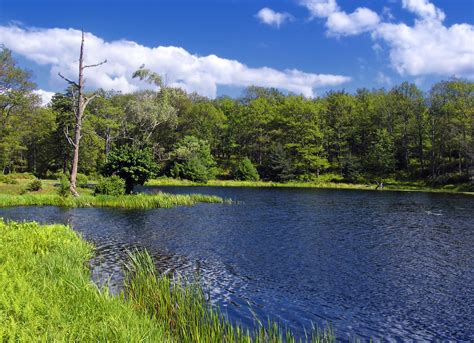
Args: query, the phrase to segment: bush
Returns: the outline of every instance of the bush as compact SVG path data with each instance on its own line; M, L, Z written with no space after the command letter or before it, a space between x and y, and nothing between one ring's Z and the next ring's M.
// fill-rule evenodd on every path
M211 154L209 145L207 141L199 139L193 136L186 136L174 146L174 150L172 153L172 166L170 172L172 177L186 179L198 182L205 183L210 179L214 178L216 173L215 162Z
M87 187L88 183L88 177L84 174L78 173L76 177L76 185L79 187L83 188Z
M142 148L134 146L125 145L115 149L110 152L106 163L103 168L103 174L106 176L118 175L125 181L126 191L127 195L132 192L135 185L142 185L149 179L155 176L159 170L159 166L155 163L151 149L147 148Z
M34 180L28 184L26 188L26 190L30 192L39 191L42 189L42 182L39 180Z
M34 175L30 173L12 173L8 175L14 179L32 180L36 179L35 175Z
M182 164L175 164L173 171L176 172L177 169L179 171L177 176L183 177L184 178L195 182L206 183L210 178L212 174L208 170L198 158L194 158Z
M0 182L8 184L18 184L18 181L10 175L0 175Z
M233 174L235 180L250 181L257 181L261 178L260 177L257 170L249 158L248 159L247 157L242 160L238 162L238 163L235 167Z
M57 192L60 196L64 197L70 194L70 182L68 176L63 174L59 181L59 187L57 191Z
M125 181L117 175L112 175L114 176L100 178L95 188L94 194L112 195L114 196L123 195L125 192Z

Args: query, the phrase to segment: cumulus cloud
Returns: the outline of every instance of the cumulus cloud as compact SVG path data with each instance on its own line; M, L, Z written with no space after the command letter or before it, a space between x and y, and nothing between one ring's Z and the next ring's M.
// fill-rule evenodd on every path
M327 18L326 22L327 32L328 35L337 36L343 36L356 35L365 32L370 31L378 25L380 21L378 14L368 8L362 7L357 8L354 12L350 13L341 10L337 4L336 0L302 0L300 3L310 11L312 17Z
M338 35L355 35L372 30L380 22L379 16L374 12L366 8L358 8L352 13L348 14L344 11L332 13L328 18L326 25L329 31L329 34Z
M288 13L282 13L276 12L273 10L269 8L265 7L260 10L256 15L256 16L260 21L261 22L268 25L278 27L278 28L284 23L293 19L292 15Z
M143 82L131 78L132 74L143 64L148 68L164 76L168 86L180 87L188 91L215 98L218 85L245 86L253 85L278 88L312 97L315 88L339 85L351 79L340 75L307 73L293 69L282 71L266 67L251 68L235 60L221 58L215 55L199 56L190 53L183 48L170 46L147 47L132 41L121 40L108 42L90 33L85 34L85 63L90 64L107 59L109 63L86 71L87 85L93 88L113 89L128 93L146 87ZM13 26L0 26L0 43L17 53L39 64L49 66L51 76L57 87L64 86L64 82L56 76L59 71L68 78L77 78L77 64L81 33L79 30L55 28L51 29L26 29Z
M39 90L34 90L33 93L34 93L40 97L42 106L46 106L51 100L54 94L55 94L54 92L46 91L42 89L37 89Z
M417 15L422 18L429 19L433 19L441 21L445 20L445 15L443 11L435 6L427 0L402 0L402 6L409 11Z
M301 0L300 3L307 8L310 12L312 17L326 18L327 17L334 13L339 12L339 8L335 0Z
M444 25L445 13L434 5L428 0L402 0L402 7L417 16L413 25L408 25L404 23L392 23L384 21L372 10L365 8L358 8L352 13L348 14L339 8L336 0L301 0L301 4L308 9L312 17L326 18L326 26L328 30L328 35L355 35L369 31L374 42L373 48L378 54L386 47L389 53L390 65L401 75L419 76L426 75L453 76L474 78L474 26L466 23L456 24L449 27Z
M384 23L373 32L374 39L382 39L389 48L389 54L392 67L401 75L419 76L428 74L444 76L453 76L474 78L474 26L466 24L455 24L450 27L444 26L441 22L421 20L415 22L414 26L409 26L405 24L396 24Z

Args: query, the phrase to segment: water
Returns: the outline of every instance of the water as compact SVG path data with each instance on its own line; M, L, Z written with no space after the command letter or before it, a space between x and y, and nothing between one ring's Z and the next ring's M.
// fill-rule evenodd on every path
M121 284L121 272L126 250L136 246L148 248L155 257L160 270L188 275L199 274L213 301L223 309L233 321L252 326L255 316L279 320L301 334L313 325L323 326L330 322L340 340L375 338L394 341L417 340L443 340L474 341L474 197L445 194L349 191L337 190L228 188L149 187L141 190L153 192L159 189L174 193L198 192L229 197L239 202L233 205L207 204L169 209L139 210L99 209L65 209L50 207L0 208L0 217L19 220L69 223L97 246L97 256L93 262L93 279L100 283L108 280L113 290Z

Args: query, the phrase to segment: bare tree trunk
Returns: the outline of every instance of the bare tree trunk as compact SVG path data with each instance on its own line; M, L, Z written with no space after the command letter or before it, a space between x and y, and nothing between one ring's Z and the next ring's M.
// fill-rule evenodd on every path
M66 78L59 73L59 76L66 80L70 84L72 85L76 93L77 103L74 108L75 120L75 133L73 141L66 132L66 136L69 142L74 148L70 180L70 191L73 196L79 196L77 189L76 182L78 169L79 155L79 149L81 137L82 122L84 115L84 111L90 101L98 95L96 94L90 97L84 97L84 85L85 81L83 75L84 69L98 66L107 62L106 60L100 63L92 65L84 65L84 32L82 31L81 43L79 61L79 78L77 83Z

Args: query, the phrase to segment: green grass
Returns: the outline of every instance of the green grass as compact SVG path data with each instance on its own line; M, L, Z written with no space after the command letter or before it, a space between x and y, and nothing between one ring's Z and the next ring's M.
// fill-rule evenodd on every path
M230 324L220 312L209 304L202 289L195 283L184 283L159 275L149 254L145 252L137 252L133 254L127 267L124 292L112 296L106 288L100 289L91 282L87 264L93 253L93 247L82 239L69 227L61 225L40 225L36 223L6 223L0 219L0 312L0 341L56 341L167 342L264 342L273 343L297 341L292 333L272 322L266 327L260 324L254 331ZM306 339L312 342L335 342L334 334L330 328L320 332L314 329Z
M323 178L321 181L303 182L294 181L283 183L267 181L248 181L226 180L211 180L206 183L199 183L187 180L183 180L170 178L161 178L151 180L146 183L147 186L192 186L237 187L271 187L283 188L287 187L291 188L310 188L335 189L376 190L376 184L356 184L331 181ZM455 185L448 185L437 187L433 187L425 183L420 181L403 182L401 181L389 180L384 182L384 189L378 191L414 191L427 192L454 193L470 195L474 195L474 192L468 190L470 186L465 184Z
M136 195L111 196L103 195L94 196L88 195L83 195L79 197L64 197L54 194L37 194L29 193L22 195L12 195L0 194L0 207L23 206L54 206L74 208L77 207L108 207L134 209L167 208L178 206L190 206L199 203L222 203L230 201L216 196L203 195L199 194L181 195L176 195L164 193L160 193L155 195L140 194Z
M90 282L87 264L92 255L93 247L84 241L71 229L62 225L53 225L41 226L35 223L6 223L0 220L0 341L21 341L26 342L49 341L68 341L89 342L96 341L137 342L142 341L159 342L166 341L167 336L163 325L153 320L145 314L137 311L121 297L110 295L106 289L100 290Z

